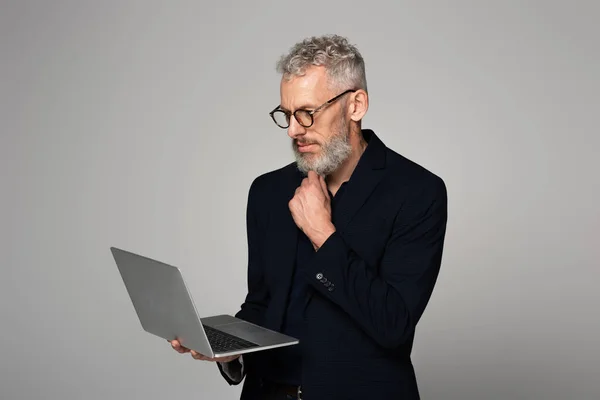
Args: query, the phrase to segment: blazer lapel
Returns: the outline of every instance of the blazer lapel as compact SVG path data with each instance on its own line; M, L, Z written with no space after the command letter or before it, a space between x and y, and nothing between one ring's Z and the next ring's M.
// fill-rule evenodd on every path
M363 135L368 142L368 145L349 180L346 184L345 190L338 206L334 211L336 229L342 233L351 220L368 198L384 176L386 150L385 146L375 134L370 130L363 130Z

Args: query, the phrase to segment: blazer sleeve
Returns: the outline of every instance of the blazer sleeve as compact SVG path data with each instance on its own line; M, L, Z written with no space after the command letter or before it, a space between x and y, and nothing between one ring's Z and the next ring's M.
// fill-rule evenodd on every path
M262 253L265 221L260 215L261 203L260 178L253 180L248 196L246 214L247 245L248 249L247 284L248 290L244 301L235 316L239 318L263 326L264 316L270 297L264 278L264 266ZM217 363L218 369L227 382L233 385L240 383L245 375L243 360L239 359L227 364L225 368L222 363Z
M389 216L395 219L392 232L378 266L370 266L354 252L339 232L335 232L324 242L304 269L306 278L318 292L342 308L371 337L380 345L389 349L397 348L409 340L431 296L440 268L447 221L447 194L445 185L441 178L436 177L426 187L416 191L403 205L396 216Z

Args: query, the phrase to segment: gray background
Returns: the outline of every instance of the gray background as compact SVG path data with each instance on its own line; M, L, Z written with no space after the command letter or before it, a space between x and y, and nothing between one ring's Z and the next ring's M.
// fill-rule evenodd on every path
M244 218L247 189L255 176L293 161L288 138L266 114L279 102L279 78L274 70L275 60L297 40L310 35L335 32L350 37L366 58L371 104L364 125L375 130L386 144L445 178L449 193L449 221L443 265L438 285L417 332L413 359L424 399L600 399L599 248L599 113L599 2L569 1L338 2L230 1L210 2L106 1L3 1L0 10L1 237L0 320L0 399L90 399L238 398L240 387L228 387L213 365L174 353L166 342L142 331L108 248L117 245L182 267L202 314L236 312L245 294L246 239Z

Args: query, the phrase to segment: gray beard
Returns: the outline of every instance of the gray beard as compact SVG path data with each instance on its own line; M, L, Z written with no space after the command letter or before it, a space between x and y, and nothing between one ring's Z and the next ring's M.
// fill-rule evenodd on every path
M312 159L308 159L303 153L299 152L295 141L291 141L298 169L307 176L309 170L313 170L319 175L326 177L336 170L351 154L352 150L348 128L348 124L343 119L337 133L330 138L329 142L322 145L321 150L321 154L317 155L311 154Z

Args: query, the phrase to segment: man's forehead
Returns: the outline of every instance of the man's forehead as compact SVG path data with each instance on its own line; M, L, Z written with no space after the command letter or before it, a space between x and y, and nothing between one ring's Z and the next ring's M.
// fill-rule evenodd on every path
M282 78L280 87L281 101L281 107L286 109L295 108L301 108L316 107L328 99L329 92L327 76L323 68L310 67L303 76L295 76L290 79Z

